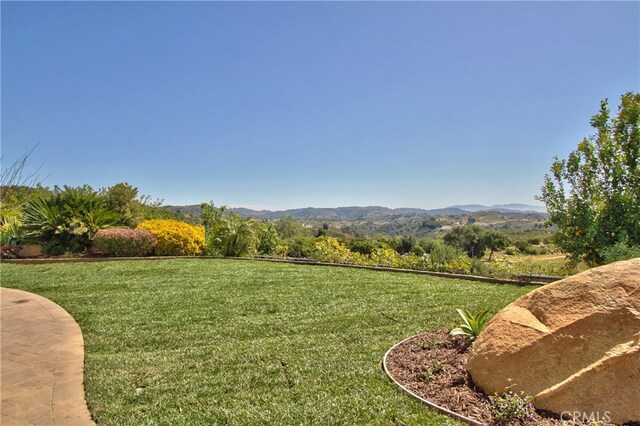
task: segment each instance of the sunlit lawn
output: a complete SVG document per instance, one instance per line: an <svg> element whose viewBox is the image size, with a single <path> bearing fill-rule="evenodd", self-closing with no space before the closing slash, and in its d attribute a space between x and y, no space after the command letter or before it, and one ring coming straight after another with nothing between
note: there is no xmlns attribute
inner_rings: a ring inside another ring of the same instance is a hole
<svg viewBox="0 0 640 426"><path fill-rule="evenodd" d="M85 340L85 387L90 410L98 424L129 425L160 424L384 424L415 425L456 423L413 401L386 378L379 365L385 352L393 343L424 330L452 326L457 322L455 307L488 307L494 312L534 287L496 285L415 275L329 267L308 266L249 261L184 259L179 260L23 265L2 264L2 286L30 291L48 297L71 313L81 325Z"/></svg>

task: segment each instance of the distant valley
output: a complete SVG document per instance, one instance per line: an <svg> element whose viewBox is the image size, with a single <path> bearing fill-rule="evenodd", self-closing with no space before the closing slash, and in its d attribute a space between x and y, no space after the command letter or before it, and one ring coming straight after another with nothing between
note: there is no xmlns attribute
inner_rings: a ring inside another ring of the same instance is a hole
<svg viewBox="0 0 640 426"><path fill-rule="evenodd" d="M385 220L403 217L411 217L422 216L427 217L445 215L457 216L480 212L517 213L527 214L536 213L546 213L546 208L539 206L515 204L508 204L488 206L478 205L458 205L437 209L403 208L393 209L381 206L321 208L310 207L277 211L265 210L255 210L239 207L231 209L243 217L249 217L257 219L277 219L283 217L290 216L300 220L356 221L366 221ZM201 215L201 205L187 205L185 206L165 206L166 209L172 212L197 217Z"/></svg>

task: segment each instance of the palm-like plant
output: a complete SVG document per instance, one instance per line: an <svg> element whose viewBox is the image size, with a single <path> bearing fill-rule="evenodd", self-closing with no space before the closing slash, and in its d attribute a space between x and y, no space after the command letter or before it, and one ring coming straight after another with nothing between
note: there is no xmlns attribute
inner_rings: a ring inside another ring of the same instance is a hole
<svg viewBox="0 0 640 426"><path fill-rule="evenodd" d="M489 318L488 317L489 309L484 309L473 315L469 310L455 309L463 320L463 324L458 327L451 330L449 334L452 335L464 335L472 342L479 336Z"/></svg>
<svg viewBox="0 0 640 426"><path fill-rule="evenodd" d="M241 257L254 254L256 240L254 231L252 225L254 221L248 220L243 220L232 211L226 219L226 226L222 227L215 239L218 243L218 248L223 256Z"/></svg>
<svg viewBox="0 0 640 426"><path fill-rule="evenodd" d="M97 230L109 227L118 223L120 219L117 213L105 207L104 200L89 187L72 188L65 185L64 190L57 190L51 198L40 197L30 201L23 208L22 226L27 231L27 236L43 244L44 251L51 254L59 254L67 251L80 252L90 245L91 240Z"/></svg>
<svg viewBox="0 0 640 426"><path fill-rule="evenodd" d="M249 256L255 254L258 241L258 237L256 233L256 222L250 219L243 219L233 211L226 212L226 206L216 207L212 203L206 204L201 204L203 222L205 229L208 248L208 253L215 255L239 257L244 256Z"/></svg>

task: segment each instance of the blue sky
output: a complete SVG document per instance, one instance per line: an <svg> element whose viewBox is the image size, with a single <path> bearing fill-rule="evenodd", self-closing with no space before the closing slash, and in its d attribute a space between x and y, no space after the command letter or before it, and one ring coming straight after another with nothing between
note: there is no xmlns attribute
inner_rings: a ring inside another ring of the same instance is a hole
<svg viewBox="0 0 640 426"><path fill-rule="evenodd" d="M97 188L126 181L168 204L189 204L212 200L217 204L263 208L325 207L351 205L436 208L454 204L524 202L532 205L554 156L565 157L590 130L589 120L605 97L616 108L621 93L640 90L640 2L245 2L2 2L2 143L3 165L39 144L31 159L34 167L41 164L46 184L89 184Z"/></svg>

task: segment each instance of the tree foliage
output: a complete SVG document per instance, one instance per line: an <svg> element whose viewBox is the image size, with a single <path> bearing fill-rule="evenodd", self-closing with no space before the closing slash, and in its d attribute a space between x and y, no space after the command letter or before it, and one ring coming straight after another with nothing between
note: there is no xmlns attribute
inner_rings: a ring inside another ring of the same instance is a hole
<svg viewBox="0 0 640 426"><path fill-rule="evenodd" d="M279 236L284 239L288 239L303 236L307 236L308 232L306 232L302 224L296 219L291 216L284 216L275 222L275 227Z"/></svg>
<svg viewBox="0 0 640 426"><path fill-rule="evenodd" d="M256 222L255 224L257 241L256 249L258 254L270 256L275 254L276 249L280 241L276 228L272 223L266 222Z"/></svg>
<svg viewBox="0 0 640 426"><path fill-rule="evenodd" d="M215 255L237 257L251 256L256 254L256 250L259 243L265 241L259 241L258 236L258 227L253 219L243 219L233 211L229 211L226 206L215 207L214 203L202 203L202 218L205 232L208 254Z"/></svg>
<svg viewBox="0 0 640 426"><path fill-rule="evenodd" d="M486 241L484 237L484 232L478 225L468 225L466 226L460 226L450 229L443 237L443 241L447 244L457 248L465 252L470 257L482 257L486 248Z"/></svg>
<svg viewBox="0 0 640 426"><path fill-rule="evenodd" d="M141 203L137 200L138 192L138 188L132 186L125 182L123 183L118 183L102 191L102 194L105 198L107 207L119 214L124 224L128 226L135 226L142 210Z"/></svg>
<svg viewBox="0 0 640 426"><path fill-rule="evenodd" d="M603 253L609 248L618 245L633 247L640 246L640 93L630 92L622 96L616 117L611 117L607 99L602 101L599 112L591 118L591 125L596 131L594 135L583 139L567 159L561 160L556 157L545 179L540 200L545 202L549 216L548 224L557 226L558 230L555 236L555 243L575 260L584 259L590 264L598 264L604 261Z"/></svg>
<svg viewBox="0 0 640 426"><path fill-rule="evenodd" d="M136 227L142 220L165 219L171 219L189 222L195 222L179 212L174 213L162 207L163 200L159 199L153 201L149 195L139 195L139 189L125 182L121 182L110 187L101 189L100 194L106 201L107 207L116 212L121 218L123 224L130 227Z"/></svg>
<svg viewBox="0 0 640 426"><path fill-rule="evenodd" d="M491 260L493 253L504 249L508 246L510 242L509 238L505 235L501 233L494 230L489 230L484 232L483 238L485 243L486 248L488 248L490 252L489 255L489 260Z"/></svg>

